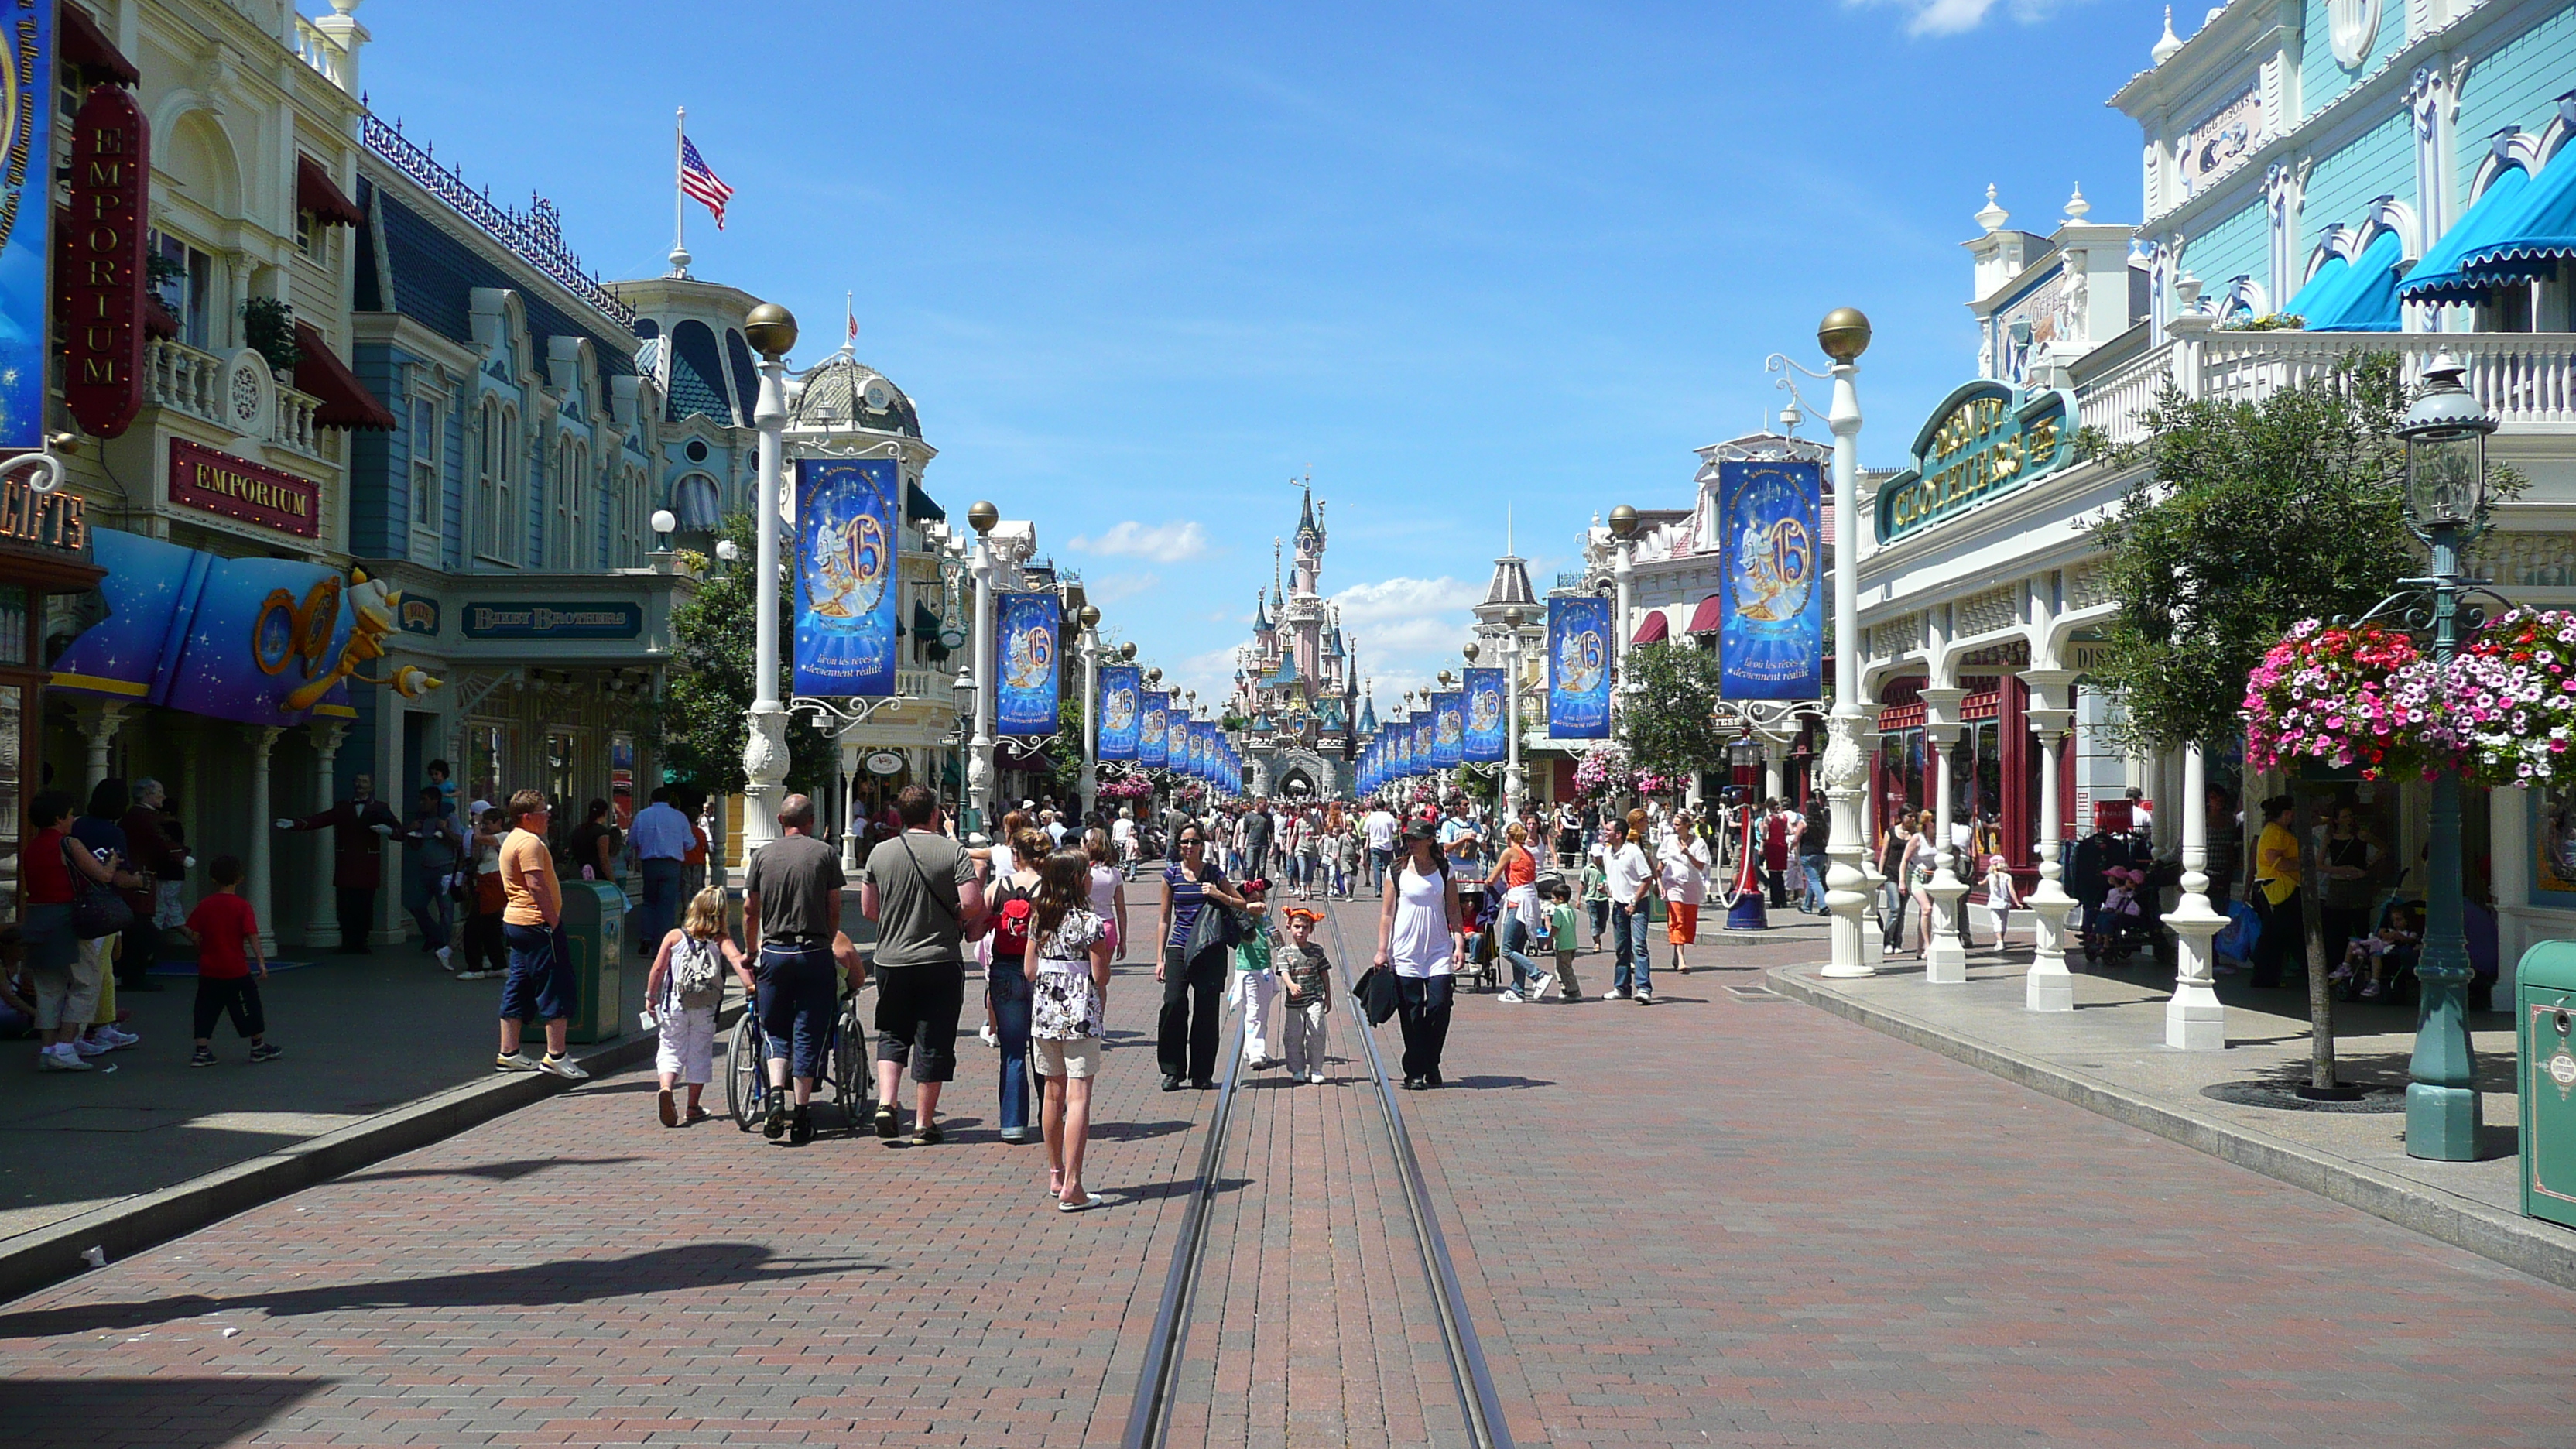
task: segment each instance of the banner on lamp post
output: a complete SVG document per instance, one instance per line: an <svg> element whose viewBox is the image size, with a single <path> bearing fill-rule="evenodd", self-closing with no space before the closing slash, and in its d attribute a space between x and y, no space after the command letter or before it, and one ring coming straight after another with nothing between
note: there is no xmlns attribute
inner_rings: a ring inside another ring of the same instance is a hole
<svg viewBox="0 0 2576 1449"><path fill-rule="evenodd" d="M901 482L896 459L804 459L797 462L793 687L797 694L848 697L890 697L896 692L897 590L893 587Z"/></svg>
<svg viewBox="0 0 2576 1449"><path fill-rule="evenodd" d="M1466 762L1482 764L1502 762L1507 758L1505 691L1505 671L1500 668L1470 668L1465 671L1463 745L1463 757Z"/></svg>
<svg viewBox="0 0 2576 1449"><path fill-rule="evenodd" d="M1128 762L1138 759L1140 743L1141 704L1141 672L1132 664L1103 667L1099 675L1098 757L1103 761Z"/></svg>
<svg viewBox="0 0 2576 1449"><path fill-rule="evenodd" d="M1548 600L1549 695L1548 708L1550 736L1563 739L1608 739L1610 731L1611 657L1611 602L1597 596L1559 596Z"/></svg>
<svg viewBox="0 0 2576 1449"><path fill-rule="evenodd" d="M1821 530L1822 469L1810 461L1721 462L1720 467L1720 534L1723 556L1720 620L1721 694L1728 699L1793 700L1820 696L1824 629Z"/></svg>
<svg viewBox="0 0 2576 1449"><path fill-rule="evenodd" d="M996 597L996 733L1006 736L1043 736L1058 733L1060 726L1057 649L1060 627L1060 601L1053 592L1002 593Z"/></svg>

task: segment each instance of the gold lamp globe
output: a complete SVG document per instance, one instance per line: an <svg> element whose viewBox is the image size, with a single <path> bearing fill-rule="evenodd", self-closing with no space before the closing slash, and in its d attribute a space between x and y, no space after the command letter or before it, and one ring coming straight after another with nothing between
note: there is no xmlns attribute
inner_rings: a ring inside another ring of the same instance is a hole
<svg viewBox="0 0 2576 1449"><path fill-rule="evenodd" d="M1821 349L1836 363L1853 363L1865 352L1872 338L1872 327L1865 315L1856 308L1840 307L1828 313L1819 325L1818 339Z"/></svg>
<svg viewBox="0 0 2576 1449"><path fill-rule="evenodd" d="M743 329L746 340L765 357L773 361L783 358L794 346L798 333L796 321L787 309L775 303L761 303L752 308L746 317Z"/></svg>
<svg viewBox="0 0 2576 1449"><path fill-rule="evenodd" d="M967 512L967 521L978 535L988 534L999 522L998 508L988 500L979 500L970 506Z"/></svg>
<svg viewBox="0 0 2576 1449"><path fill-rule="evenodd" d="M1608 527L1613 536L1623 540L1633 536L1637 529L1639 521L1637 512L1632 506L1623 504L1613 508L1608 517Z"/></svg>

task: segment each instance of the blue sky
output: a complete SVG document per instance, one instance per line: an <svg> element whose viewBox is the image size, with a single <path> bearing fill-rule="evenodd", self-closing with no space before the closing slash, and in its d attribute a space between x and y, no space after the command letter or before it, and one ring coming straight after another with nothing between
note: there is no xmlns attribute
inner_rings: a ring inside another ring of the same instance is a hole
<svg viewBox="0 0 2576 1449"><path fill-rule="evenodd" d="M1332 536L1326 572L1382 701L1453 660L1512 513L1543 589L1596 512L1686 501L1698 446L1748 431L1779 402L1762 361L1782 349L1815 365L1814 323L1832 305L1861 305L1877 329L1863 372L1866 462L1896 461L1929 407L1974 368L1965 242L1990 182L2020 227L2047 232L2078 182L2103 222L2138 216L2138 132L2102 102L2146 61L2162 12L2146 0L1720 0L1668 4L1112 5L582 4L415 0L367 7L372 103L498 198L551 197L584 261L609 277L658 274L671 238L672 107L736 195L725 233L692 214L695 272L788 304L803 323L802 365L838 344L844 291L856 292L861 356L913 394L934 447L929 488L954 509L979 496L1037 524L1043 551L1083 572L1117 632L1208 693L1295 516L1290 477L1312 472Z"/></svg>

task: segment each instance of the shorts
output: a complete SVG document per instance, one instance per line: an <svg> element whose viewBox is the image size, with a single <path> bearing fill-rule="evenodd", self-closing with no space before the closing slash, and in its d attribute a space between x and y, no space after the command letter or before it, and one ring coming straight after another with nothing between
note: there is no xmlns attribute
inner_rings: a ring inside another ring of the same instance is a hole
<svg viewBox="0 0 2576 1449"><path fill-rule="evenodd" d="M568 945L561 932L541 925L504 924L503 931L507 946L508 965L499 1014L503 1020L548 1022L570 1016L577 994Z"/></svg>
<svg viewBox="0 0 2576 1449"><path fill-rule="evenodd" d="M1069 1079L1090 1079L1098 1073L1101 1056L1101 1042L1097 1036L1066 1040L1040 1038L1032 1040L1037 1074L1042 1077L1065 1077Z"/></svg>
<svg viewBox="0 0 2576 1449"><path fill-rule="evenodd" d="M876 1060L910 1068L916 1082L944 1082L954 1079L956 1029L964 1001L964 962L878 967L876 1022L878 1037Z"/></svg>
<svg viewBox="0 0 2576 1449"><path fill-rule="evenodd" d="M1674 945L1695 944L1699 907L1697 903L1667 900L1667 943Z"/></svg>

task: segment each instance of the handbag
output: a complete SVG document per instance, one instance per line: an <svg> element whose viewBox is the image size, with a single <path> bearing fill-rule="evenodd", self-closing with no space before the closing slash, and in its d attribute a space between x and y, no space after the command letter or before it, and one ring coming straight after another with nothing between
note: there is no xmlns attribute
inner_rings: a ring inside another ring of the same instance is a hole
<svg viewBox="0 0 2576 1449"><path fill-rule="evenodd" d="M72 910L72 922L75 936L83 941L119 934L132 926L134 919L132 908L112 885L95 881L72 864L69 853L75 848L67 836L63 845L66 853L65 866L79 889Z"/></svg>

